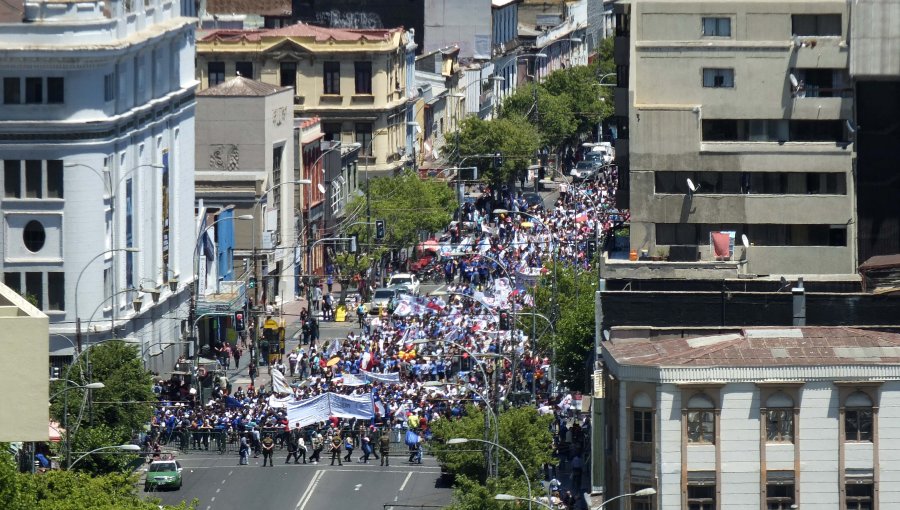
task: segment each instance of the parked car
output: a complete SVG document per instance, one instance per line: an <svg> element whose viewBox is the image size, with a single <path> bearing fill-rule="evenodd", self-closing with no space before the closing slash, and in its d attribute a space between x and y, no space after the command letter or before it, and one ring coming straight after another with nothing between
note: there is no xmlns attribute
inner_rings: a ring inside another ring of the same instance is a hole
<svg viewBox="0 0 900 510"><path fill-rule="evenodd" d="M582 161L577 163L570 173L574 180L577 181L590 180L596 177L600 167L598 164L592 161Z"/></svg>
<svg viewBox="0 0 900 510"><path fill-rule="evenodd" d="M383 308L391 312L392 303L398 292L397 288L389 287L384 287L375 290L372 296L371 303L367 308L370 314L374 315L378 315Z"/></svg>
<svg viewBox="0 0 900 510"><path fill-rule="evenodd" d="M145 492L154 489L170 488L179 489L182 487L182 467L178 461L172 460L162 460L152 462L149 466L146 476L144 487Z"/></svg>
<svg viewBox="0 0 900 510"><path fill-rule="evenodd" d="M401 285L406 287L413 295L418 295L420 286L420 283L416 275L409 273L396 273L389 278L388 287Z"/></svg>

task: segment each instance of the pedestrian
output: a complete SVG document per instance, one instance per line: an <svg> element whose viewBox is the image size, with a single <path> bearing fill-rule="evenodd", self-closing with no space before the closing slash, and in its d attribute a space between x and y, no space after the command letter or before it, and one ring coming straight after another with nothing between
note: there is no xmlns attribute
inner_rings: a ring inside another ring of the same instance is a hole
<svg viewBox="0 0 900 510"><path fill-rule="evenodd" d="M313 311L317 312L321 310L321 306L323 295L321 286L317 285L313 289Z"/></svg>
<svg viewBox="0 0 900 510"><path fill-rule="evenodd" d="M251 380L251 386L255 386L255 379L257 375L257 370L255 362L251 360L248 369L249 376Z"/></svg>
<svg viewBox="0 0 900 510"><path fill-rule="evenodd" d="M249 455L250 447L247 433L241 435L240 440L239 452L240 456L240 465L248 465L249 461Z"/></svg>
<svg viewBox="0 0 900 510"><path fill-rule="evenodd" d="M313 452L309 459L311 464L318 464L320 461L320 455L324 447L324 441L322 435L318 432L314 438L313 437L312 444Z"/></svg>
<svg viewBox="0 0 900 510"><path fill-rule="evenodd" d="M381 466L389 466L390 442L390 438L389 434L387 430L384 430L379 440L379 448L381 455Z"/></svg>
<svg viewBox="0 0 900 510"><path fill-rule="evenodd" d="M349 433L344 440L344 447L347 452L345 458L344 456L344 461L351 462L352 458L352 455L354 448L353 440Z"/></svg>
<svg viewBox="0 0 900 510"><path fill-rule="evenodd" d="M288 455L285 464L290 464L291 458L294 458L294 464L299 464L299 460L298 451L299 447L298 438L291 434L287 442Z"/></svg>
<svg viewBox="0 0 900 510"><path fill-rule="evenodd" d="M342 466L341 449L341 441L339 435L334 435L330 446L331 458L331 466L334 466L335 460L337 460L339 466Z"/></svg>
<svg viewBox="0 0 900 510"><path fill-rule="evenodd" d="M235 346L236 347L232 350L232 354L234 361L234 365L236 370L240 368L239 364L243 349L240 344Z"/></svg>
<svg viewBox="0 0 900 510"><path fill-rule="evenodd" d="M322 305L322 321L332 321L332 299L331 294L325 294Z"/></svg>
<svg viewBox="0 0 900 510"><path fill-rule="evenodd" d="M263 465L261 466L265 467L268 461L270 467L274 467L273 456L275 443L271 436L272 435L267 435L262 441Z"/></svg>
<svg viewBox="0 0 900 510"><path fill-rule="evenodd" d="M370 456L372 452L372 445L370 444L370 440L368 436L363 436L361 448L363 452L363 455L361 459L361 463L367 464Z"/></svg>
<svg viewBox="0 0 900 510"><path fill-rule="evenodd" d="M297 368L298 354L296 350L292 350L288 356L290 375L292 378L295 376L296 368Z"/></svg>

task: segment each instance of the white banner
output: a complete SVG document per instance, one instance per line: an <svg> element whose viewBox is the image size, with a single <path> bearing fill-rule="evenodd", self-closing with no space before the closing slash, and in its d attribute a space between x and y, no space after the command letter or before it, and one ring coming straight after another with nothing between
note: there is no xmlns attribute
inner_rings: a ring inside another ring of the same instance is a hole
<svg viewBox="0 0 900 510"><path fill-rule="evenodd" d="M271 395L268 400L269 407L276 408L283 408L287 407L289 403L294 401L294 397L289 395L289 396L282 397L280 398L275 395Z"/></svg>
<svg viewBox="0 0 900 510"><path fill-rule="evenodd" d="M383 374L377 373L372 372L362 371L363 376L369 381L375 381L387 383L399 383L399 373L395 372Z"/></svg>
<svg viewBox="0 0 900 510"><path fill-rule="evenodd" d="M316 397L288 405L287 410L287 415L291 428L298 424L302 427L307 425L324 421L333 416L344 418L372 419L374 415L374 406L371 393L355 396L348 396L331 393L325 393Z"/></svg>
<svg viewBox="0 0 900 510"><path fill-rule="evenodd" d="M342 383L344 386L353 387L365 385L368 382L363 378L353 374L347 373L342 376Z"/></svg>
<svg viewBox="0 0 900 510"><path fill-rule="evenodd" d="M331 409L331 415L342 418L348 418L371 419L374 417L374 406L371 393L356 396L352 395L343 395L328 393L329 397Z"/></svg>
<svg viewBox="0 0 900 510"><path fill-rule="evenodd" d="M275 393L282 394L288 394L293 392L287 383L285 377L278 369L272 368L271 371L272 386Z"/></svg>

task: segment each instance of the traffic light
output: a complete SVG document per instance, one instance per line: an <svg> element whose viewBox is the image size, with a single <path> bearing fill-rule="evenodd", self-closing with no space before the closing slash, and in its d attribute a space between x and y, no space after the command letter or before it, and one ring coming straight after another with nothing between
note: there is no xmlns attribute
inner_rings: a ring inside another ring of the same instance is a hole
<svg viewBox="0 0 900 510"><path fill-rule="evenodd" d="M234 317L234 329L239 332L245 330L245 326L244 313L242 312L235 312Z"/></svg>
<svg viewBox="0 0 900 510"><path fill-rule="evenodd" d="M376 239L381 240L385 238L385 220L376 220Z"/></svg>
<svg viewBox="0 0 900 510"><path fill-rule="evenodd" d="M249 289L253 289L256 288L256 284L257 282L256 277L251 276L249 279L248 283L248 287Z"/></svg>
<svg viewBox="0 0 900 510"><path fill-rule="evenodd" d="M509 312L505 310L502 310L499 315L499 329L502 331L510 331L510 321Z"/></svg>
<svg viewBox="0 0 900 510"><path fill-rule="evenodd" d="M503 164L503 160L502 155L500 152L496 152L494 156L494 162L493 160L494 166L493 164L494 168L499 169Z"/></svg>

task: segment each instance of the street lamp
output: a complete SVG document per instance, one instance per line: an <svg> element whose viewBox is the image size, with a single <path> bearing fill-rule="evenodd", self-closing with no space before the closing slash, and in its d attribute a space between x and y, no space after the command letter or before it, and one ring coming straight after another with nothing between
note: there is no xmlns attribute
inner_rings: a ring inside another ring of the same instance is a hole
<svg viewBox="0 0 900 510"><path fill-rule="evenodd" d="M494 499L498 501L528 501L530 506L532 502L549 509L554 510L552 506L539 500L532 500L525 498L502 493L495 495Z"/></svg>
<svg viewBox="0 0 900 510"><path fill-rule="evenodd" d="M526 480L528 491L528 497L527 497L529 508L531 510L533 498L530 479L524 466L517 456L509 450L498 443L472 438L452 438L447 441L447 445L464 444L471 441L484 443L492 445L502 450L511 456L519 466Z"/></svg>
<svg viewBox="0 0 900 510"><path fill-rule="evenodd" d="M628 497L638 497L651 496L656 494L657 492L654 488L650 487L651 488L645 488L632 493L623 494L609 499L605 501L598 507L593 510L599 510L605 507L609 503L618 499Z"/></svg>
<svg viewBox="0 0 900 510"><path fill-rule="evenodd" d="M114 449L118 450L122 452L127 452L140 451L140 446L133 444L121 444L123 445L106 446L94 449L90 451L83 454L74 461L71 465L67 466L67 469L71 470L81 460L87 456L101 451L107 450Z"/></svg>

